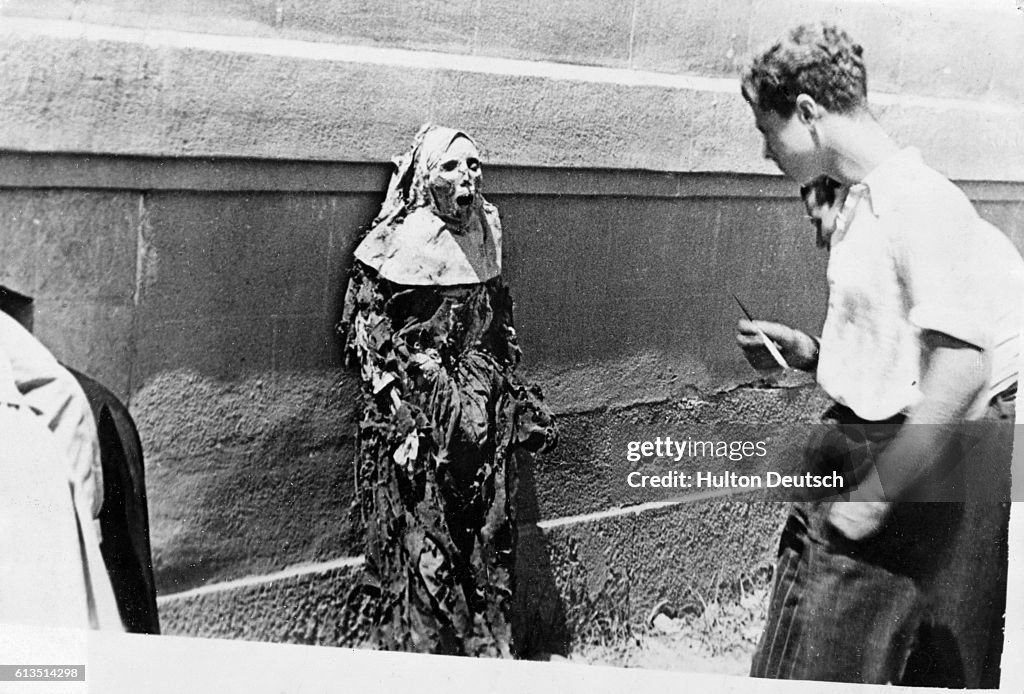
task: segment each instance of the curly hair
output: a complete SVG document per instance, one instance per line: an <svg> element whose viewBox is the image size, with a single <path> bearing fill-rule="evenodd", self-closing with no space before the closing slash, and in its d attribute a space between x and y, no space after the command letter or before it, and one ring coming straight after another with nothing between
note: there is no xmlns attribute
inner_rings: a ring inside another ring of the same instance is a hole
<svg viewBox="0 0 1024 694"><path fill-rule="evenodd" d="M794 29L787 36L753 59L743 73L741 90L745 99L762 109L775 112L784 119L790 117L795 110L797 96L802 93L810 96L829 111L836 113L851 113L865 106L867 101L867 74L862 58L863 48L844 31L832 24L805 24Z"/></svg>

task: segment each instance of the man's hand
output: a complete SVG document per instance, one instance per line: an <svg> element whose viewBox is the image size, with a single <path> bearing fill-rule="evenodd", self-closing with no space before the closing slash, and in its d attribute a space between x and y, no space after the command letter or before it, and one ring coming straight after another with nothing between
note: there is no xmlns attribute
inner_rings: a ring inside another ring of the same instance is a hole
<svg viewBox="0 0 1024 694"><path fill-rule="evenodd" d="M892 502L854 502L834 502L830 507L828 520L840 533L850 540L857 541L865 539L877 533L883 525L888 515Z"/></svg>
<svg viewBox="0 0 1024 694"><path fill-rule="evenodd" d="M756 369L777 369L778 365L765 346L759 333L758 328L771 340L775 343L783 357L791 367L807 371L813 371L817 364L818 346L814 339L805 333L782 324L768 321L752 321L745 319L740 319L737 326L737 342L748 361Z"/></svg>

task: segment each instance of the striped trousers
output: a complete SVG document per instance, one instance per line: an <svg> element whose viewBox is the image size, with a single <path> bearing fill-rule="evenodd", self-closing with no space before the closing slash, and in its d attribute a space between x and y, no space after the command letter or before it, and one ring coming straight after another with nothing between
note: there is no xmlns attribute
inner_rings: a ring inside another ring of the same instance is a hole
<svg viewBox="0 0 1024 694"><path fill-rule="evenodd" d="M1013 402L994 403L985 422L971 422L970 444L958 450L967 466L967 475L986 487L982 495L968 490L964 502L903 502L895 504L883 529L870 539L854 542L844 537L827 522L830 502L794 502L782 534L768 616L751 668L753 677L866 683L981 688L998 686L1005 601L1009 504L992 500L991 484L1008 470L1013 430ZM863 439L850 444L864 454Z"/></svg>

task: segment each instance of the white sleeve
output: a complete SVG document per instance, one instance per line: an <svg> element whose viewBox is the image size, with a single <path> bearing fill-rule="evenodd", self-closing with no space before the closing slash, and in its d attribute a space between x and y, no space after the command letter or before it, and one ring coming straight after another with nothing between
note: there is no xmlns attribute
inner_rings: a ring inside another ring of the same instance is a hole
<svg viewBox="0 0 1024 694"><path fill-rule="evenodd" d="M86 396L77 381L33 335L7 314L0 312L0 351L8 357L14 382L25 403L36 411L56 437L59 450L65 455L68 479L72 489L76 505L97 518L102 504L103 486L96 423Z"/></svg>

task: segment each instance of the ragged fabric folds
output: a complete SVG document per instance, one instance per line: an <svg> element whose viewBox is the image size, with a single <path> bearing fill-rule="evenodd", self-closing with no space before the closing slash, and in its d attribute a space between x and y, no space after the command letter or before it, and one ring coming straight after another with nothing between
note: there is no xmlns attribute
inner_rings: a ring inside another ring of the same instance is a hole
<svg viewBox="0 0 1024 694"><path fill-rule="evenodd" d="M391 265L364 262L358 250L348 288L342 325L348 362L359 369L361 384L358 454L355 464L358 512L366 530L367 579L350 595L351 631L369 632L372 646L380 649L495 657L514 656L510 616L515 581L517 461L522 455L553 447L558 434L539 389L520 381L514 373L520 354L513 322L513 303L493 257L479 281L423 283L424 272L408 283L408 272L384 273ZM496 209L482 198L474 184L456 181L458 195L432 188L432 163L444 165L450 144L462 134L445 129L439 134L426 127L417 137L412 152L401 159L382 211L365 243L377 246L382 238L392 247L408 250L404 221L430 215L430 224L461 243L448 245L455 255L488 229L499 229ZM444 170L469 172L474 163L473 152ZM500 237L484 236L486 253L500 253ZM479 258L454 258L451 266L480 267ZM441 215L440 195L449 195L451 214Z"/></svg>

